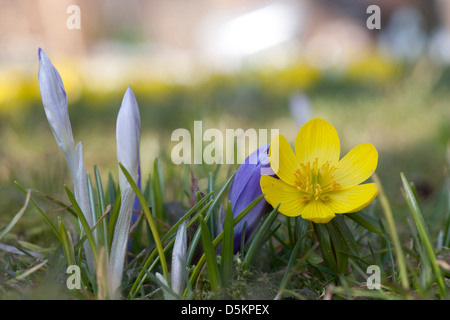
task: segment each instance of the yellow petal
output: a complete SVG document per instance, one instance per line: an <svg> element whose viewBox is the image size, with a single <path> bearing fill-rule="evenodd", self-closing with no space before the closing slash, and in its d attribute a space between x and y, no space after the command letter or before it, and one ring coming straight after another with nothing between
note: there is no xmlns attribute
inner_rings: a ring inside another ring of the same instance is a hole
<svg viewBox="0 0 450 320"><path fill-rule="evenodd" d="M372 202L377 195L378 191L374 183L364 184L355 186L348 189L336 191L329 194L330 200L325 202L328 207L335 213L349 213L358 211L362 209Z"/></svg>
<svg viewBox="0 0 450 320"><path fill-rule="evenodd" d="M299 164L289 144L284 136L278 134L272 139L270 148L269 153L269 159L271 167L274 172L278 177L289 185L294 186L296 177L295 176L295 171L299 168Z"/></svg>
<svg viewBox="0 0 450 320"><path fill-rule="evenodd" d="M279 212L287 216L296 216L300 215L302 211L305 206L305 202L301 198L303 193L299 192L296 188L287 184L281 180L272 177L267 175L261 176L260 184L262 191L265 195L265 198L268 203L274 207L275 207L280 203Z"/></svg>
<svg viewBox="0 0 450 320"><path fill-rule="evenodd" d="M311 200L308 204L303 210L301 214L301 218L317 223L326 223L336 216L333 211L326 205L321 201Z"/></svg>
<svg viewBox="0 0 450 320"><path fill-rule="evenodd" d="M357 146L350 151L345 157L341 159L337 165L337 169L334 175L334 180L343 188L351 187L361 183L368 179L373 173L377 167L378 155L377 151L373 145L369 143L365 143Z"/></svg>
<svg viewBox="0 0 450 320"><path fill-rule="evenodd" d="M299 131L295 143L295 153L299 162L305 162L309 161L312 163L317 157L318 161L318 166L321 167L328 159L333 166L339 161L340 153L340 141L336 129L328 122L322 119L312 119L305 124Z"/></svg>

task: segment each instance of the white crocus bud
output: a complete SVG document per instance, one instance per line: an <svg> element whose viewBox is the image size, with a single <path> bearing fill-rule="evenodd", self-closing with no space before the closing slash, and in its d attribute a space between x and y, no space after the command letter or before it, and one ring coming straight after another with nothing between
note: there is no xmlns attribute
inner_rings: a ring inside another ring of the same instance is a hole
<svg viewBox="0 0 450 320"><path fill-rule="evenodd" d="M176 293L181 296L185 288L187 271L186 269L187 261L187 241L186 224L185 220L178 228L174 246L172 254L171 282L171 289Z"/></svg>
<svg viewBox="0 0 450 320"><path fill-rule="evenodd" d="M130 174L136 183L138 179L139 154L140 134L140 117L137 102L131 88L128 88L124 96L121 107L118 114L116 128L117 152L118 162L122 164ZM135 194L121 169L119 167L119 185L121 193L121 205L117 222L115 228L111 249L109 268L110 280L110 293L117 298L118 295L117 290L121 284L126 252L127 243L129 232Z"/></svg>
<svg viewBox="0 0 450 320"><path fill-rule="evenodd" d="M45 113L59 148L64 152L66 158L73 177L76 177L76 159L74 151L74 143L68 110L67 97L62 80L58 72L42 49L39 48L38 54L39 56L39 65L38 78L40 91Z"/></svg>
<svg viewBox="0 0 450 320"><path fill-rule="evenodd" d="M74 185L74 192L76 200L80 207L91 229L94 224L94 220L91 214L90 202L88 192L86 174L82 153L82 147L80 142L77 146L76 154L74 148L74 142L68 110L67 97L62 80L58 72L42 49L39 49L38 53L39 57L39 65L38 78L41 96L45 112L56 141L59 147L63 152L68 163L71 172ZM86 241L84 246L89 269L91 273L95 270L92 252L89 243Z"/></svg>

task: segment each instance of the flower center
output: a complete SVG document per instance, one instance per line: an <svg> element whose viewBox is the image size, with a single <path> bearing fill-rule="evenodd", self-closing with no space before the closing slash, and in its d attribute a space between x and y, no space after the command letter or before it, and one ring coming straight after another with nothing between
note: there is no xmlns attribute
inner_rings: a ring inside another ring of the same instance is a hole
<svg viewBox="0 0 450 320"><path fill-rule="evenodd" d="M338 168L335 166L331 166L331 161L326 161L319 169L318 164L318 157L312 162L300 163L300 167L295 172L296 179L295 186L299 192L303 193L302 199L303 201L318 200L326 201L330 200L329 193L340 189L341 187L334 179L334 173Z"/></svg>

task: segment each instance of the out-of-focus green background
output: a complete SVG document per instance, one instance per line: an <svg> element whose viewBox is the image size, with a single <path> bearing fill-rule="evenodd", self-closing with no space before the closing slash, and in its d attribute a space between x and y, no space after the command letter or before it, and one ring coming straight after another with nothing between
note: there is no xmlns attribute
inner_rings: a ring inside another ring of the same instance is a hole
<svg viewBox="0 0 450 320"><path fill-rule="evenodd" d="M362 1L307 1L195 0L191 1L49 0L0 0L0 201L0 226L6 225L23 204L24 198L12 181L17 180L25 187L64 199L63 184L72 185L67 166L54 140L41 103L37 78L39 46L43 49L61 74L67 93L75 143L82 140L87 171L97 164L106 181L108 171L117 176L115 137L115 121L125 89L130 85L138 100L142 124L141 155L143 176L150 174L154 158L160 158L166 174L167 201L179 191L179 181L185 170L170 161L170 152L175 143L170 140L171 133L178 128L192 129L194 120L203 120L203 129L278 129L293 143L299 127L311 117L321 117L332 123L340 134L343 155L358 143L372 142L379 152L379 165L377 171L394 206L401 209L395 213L399 224L406 224L402 214L405 205L400 190L400 171L415 183L427 217L438 231L447 209L442 196L449 188L445 185L450 154L449 140L450 136L450 3L446 1ZM18 237L27 241L44 242L45 227L40 216L30 208L14 230ZM366 11L370 4L377 4L381 10L381 29L369 30L365 24L370 15ZM68 29L67 22L71 20L70 4L80 7L81 29ZM201 183L207 179L208 167L194 168ZM48 215L53 218L61 214L53 209Z"/></svg>

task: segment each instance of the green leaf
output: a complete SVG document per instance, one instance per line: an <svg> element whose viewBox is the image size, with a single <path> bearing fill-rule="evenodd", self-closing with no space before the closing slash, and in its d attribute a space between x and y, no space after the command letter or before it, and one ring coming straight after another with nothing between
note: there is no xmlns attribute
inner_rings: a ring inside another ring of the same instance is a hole
<svg viewBox="0 0 450 320"><path fill-rule="evenodd" d="M115 198L115 202L113 206L113 209L110 216L108 224L108 244L107 242L108 250L108 254L107 254L109 257L109 250L111 247L114 232L116 223L117 221L120 210L121 202L121 193L119 189Z"/></svg>
<svg viewBox="0 0 450 320"><path fill-rule="evenodd" d="M346 223L344 217L341 215L336 215L336 217L332 220L334 220L334 224L335 226L342 236L348 247L354 255L358 256L359 254L358 246L356 242L355 238L352 232Z"/></svg>
<svg viewBox="0 0 450 320"><path fill-rule="evenodd" d="M320 249L323 258L328 267L335 272L338 272L338 268L333 251L329 234L327 227L325 225L317 223L313 223L314 230L320 245Z"/></svg>
<svg viewBox="0 0 450 320"><path fill-rule="evenodd" d="M159 238L159 233L148 205L138 186L136 184L131 176L123 165L119 163L121 169L139 200L142 208L146 217L151 230L152 235L155 242L164 276L167 282L169 282L169 276L167 264L164 253L160 237Z"/></svg>
<svg viewBox="0 0 450 320"><path fill-rule="evenodd" d="M221 261L221 274L222 284L224 287L230 283L232 279L233 273L233 267L234 245L234 236L233 219L233 215L231 207L231 203L229 200L226 212L225 217L223 232L222 250Z"/></svg>
<svg viewBox="0 0 450 320"><path fill-rule="evenodd" d="M257 198L244 209L238 216L233 219L233 227L237 225L248 213L256 204L264 198L264 195L261 195ZM195 282L200 273L201 270L205 262L205 254L203 254L201 258L199 260L195 268L194 269L190 278L190 285L194 285ZM217 246L223 238L223 230L216 238L213 242L214 247L218 247ZM186 294L186 290L185 292L184 296Z"/></svg>
<svg viewBox="0 0 450 320"><path fill-rule="evenodd" d="M117 192L118 192L111 173L109 173L108 178L106 194L107 196L107 202L110 204L112 204L116 202Z"/></svg>
<svg viewBox="0 0 450 320"><path fill-rule="evenodd" d="M251 241L249 248L245 256L243 264L243 268L246 269L249 267L252 260L258 249L262 243L262 239L267 232L270 228L278 214L278 209L280 205L279 203L264 221L262 225L258 229Z"/></svg>
<svg viewBox="0 0 450 320"><path fill-rule="evenodd" d="M384 192L381 182L375 173L372 177L377 187L379 194L378 196L386 219L390 237L391 237L394 246L395 254L399 271L400 279L403 289L409 290L410 288L407 271L406 262L402 249L393 213L387 197Z"/></svg>
<svg viewBox="0 0 450 320"><path fill-rule="evenodd" d="M23 206L16 214L9 224L0 232L0 240L9 232L20 219L26 210L27 207L31 197L31 190L27 190L29 191L27 192L25 202Z"/></svg>
<svg viewBox="0 0 450 320"><path fill-rule="evenodd" d="M364 228L370 231L378 234L382 234L382 231L380 227L378 219L377 219L362 211L357 212L345 214L345 216L351 219L359 225Z"/></svg>
<svg viewBox="0 0 450 320"><path fill-rule="evenodd" d="M157 158L154 162L153 179L153 190L154 200L152 209L153 213L158 220L165 222L166 220L166 216L164 208L165 199L164 182L163 173L161 165ZM161 231L159 226L157 231Z"/></svg>
<svg viewBox="0 0 450 320"><path fill-rule="evenodd" d="M92 220L94 224L99 220L102 214L100 211L98 206L96 206L96 202L95 198L96 198L93 187L91 177L89 173L87 173L87 179L88 191L90 206L91 210ZM97 230L93 233L97 244L100 244L99 238L101 240L103 235L99 235L99 233Z"/></svg>
<svg viewBox="0 0 450 320"><path fill-rule="evenodd" d="M219 290L220 286L220 276L218 268L217 258L215 252L215 248L213 245L210 233L208 227L201 215L198 219L200 223L200 227L202 243L203 250L205 255L208 273L209 280L212 290L215 291Z"/></svg>
<svg viewBox="0 0 450 320"><path fill-rule="evenodd" d="M308 260L310 256L318 245L317 243L306 252L303 256L298 262L299 263L295 263L298 253L302 247L302 243L303 239L299 238L294 246L293 250L291 252L290 258L286 268L286 270L282 280L281 279L280 287L278 291L278 293L274 299L274 300L278 300L285 289L286 286L289 280L292 276L292 269L293 271L295 265L299 265L303 264L306 260Z"/></svg>
<svg viewBox="0 0 450 320"><path fill-rule="evenodd" d="M347 270L348 264L348 256L350 252L350 249L348 245L338 227L338 223L336 222L336 218L335 218L326 224L327 229L329 233L332 247L338 269L337 270L340 274L344 274Z"/></svg>
<svg viewBox="0 0 450 320"><path fill-rule="evenodd" d="M212 192L201 199L198 203L185 213L185 215L163 236L162 241L163 242L167 241L177 230L180 224L186 219L192 215L195 211L199 210L196 214L192 219L188 222L186 227L189 228L196 220L198 216L203 215L206 210L208 209L212 202L213 201L208 202L202 209L198 209L211 197ZM148 273L152 270L159 257L154 258L157 252L156 247L151 253L147 259L131 289L127 299L131 299L134 298L140 288L143 284L146 278ZM164 251L168 250L175 242L175 236L164 249Z"/></svg>
<svg viewBox="0 0 450 320"><path fill-rule="evenodd" d="M97 261L98 257L97 252L98 254L97 246L93 235L88 223L87 222L82 211L81 210L73 194L66 184L64 187L67 194L71 202L79 220L88 239L92 252L94 259L94 261Z"/></svg>
<svg viewBox="0 0 450 320"><path fill-rule="evenodd" d="M99 170L98 169L97 165L94 165L94 170L95 180L97 192L97 196L99 203L100 213L104 213L106 209L106 200L105 196L102 182ZM108 245L108 228L107 219L102 220L101 233L103 237L103 244L104 246L109 248ZM109 250L108 248L105 252L106 256L106 260L108 261L109 254Z"/></svg>
<svg viewBox="0 0 450 320"><path fill-rule="evenodd" d="M233 173L224 184L221 188L218 193L213 196L215 196L212 204L208 210L205 216L205 220L208 221L209 218L213 212L213 211L219 204L223 194L224 194L226 190L231 183L234 177L235 173ZM187 264L189 265L191 262L193 258L200 236L199 230L198 229L195 233L193 238L192 238L187 257Z"/></svg>
<svg viewBox="0 0 450 320"><path fill-rule="evenodd" d="M405 193L404 194L405 200L406 200L412 214L418 233L419 237L423 244L428 255L428 260L430 263L435 275L440 297L442 300L445 296L446 292L446 288L444 279L442 275L441 270L439 266L436 262L436 257L428 231L424 220L423 215L417 200L416 196L413 191L404 174L401 172L401 177Z"/></svg>
<svg viewBox="0 0 450 320"><path fill-rule="evenodd" d="M75 264L75 258L74 249L69 240L67 232L59 216L58 218L58 222L60 230L61 242L64 254L65 254L67 261L68 265L72 265Z"/></svg>
<svg viewBox="0 0 450 320"><path fill-rule="evenodd" d="M36 209L40 213L44 220L50 227L53 232L57 237L60 241L60 234L59 232L47 216L43 211L36 203L30 195L30 201ZM16 181L14 182L22 192L26 196L28 192L24 190L24 188Z"/></svg>

